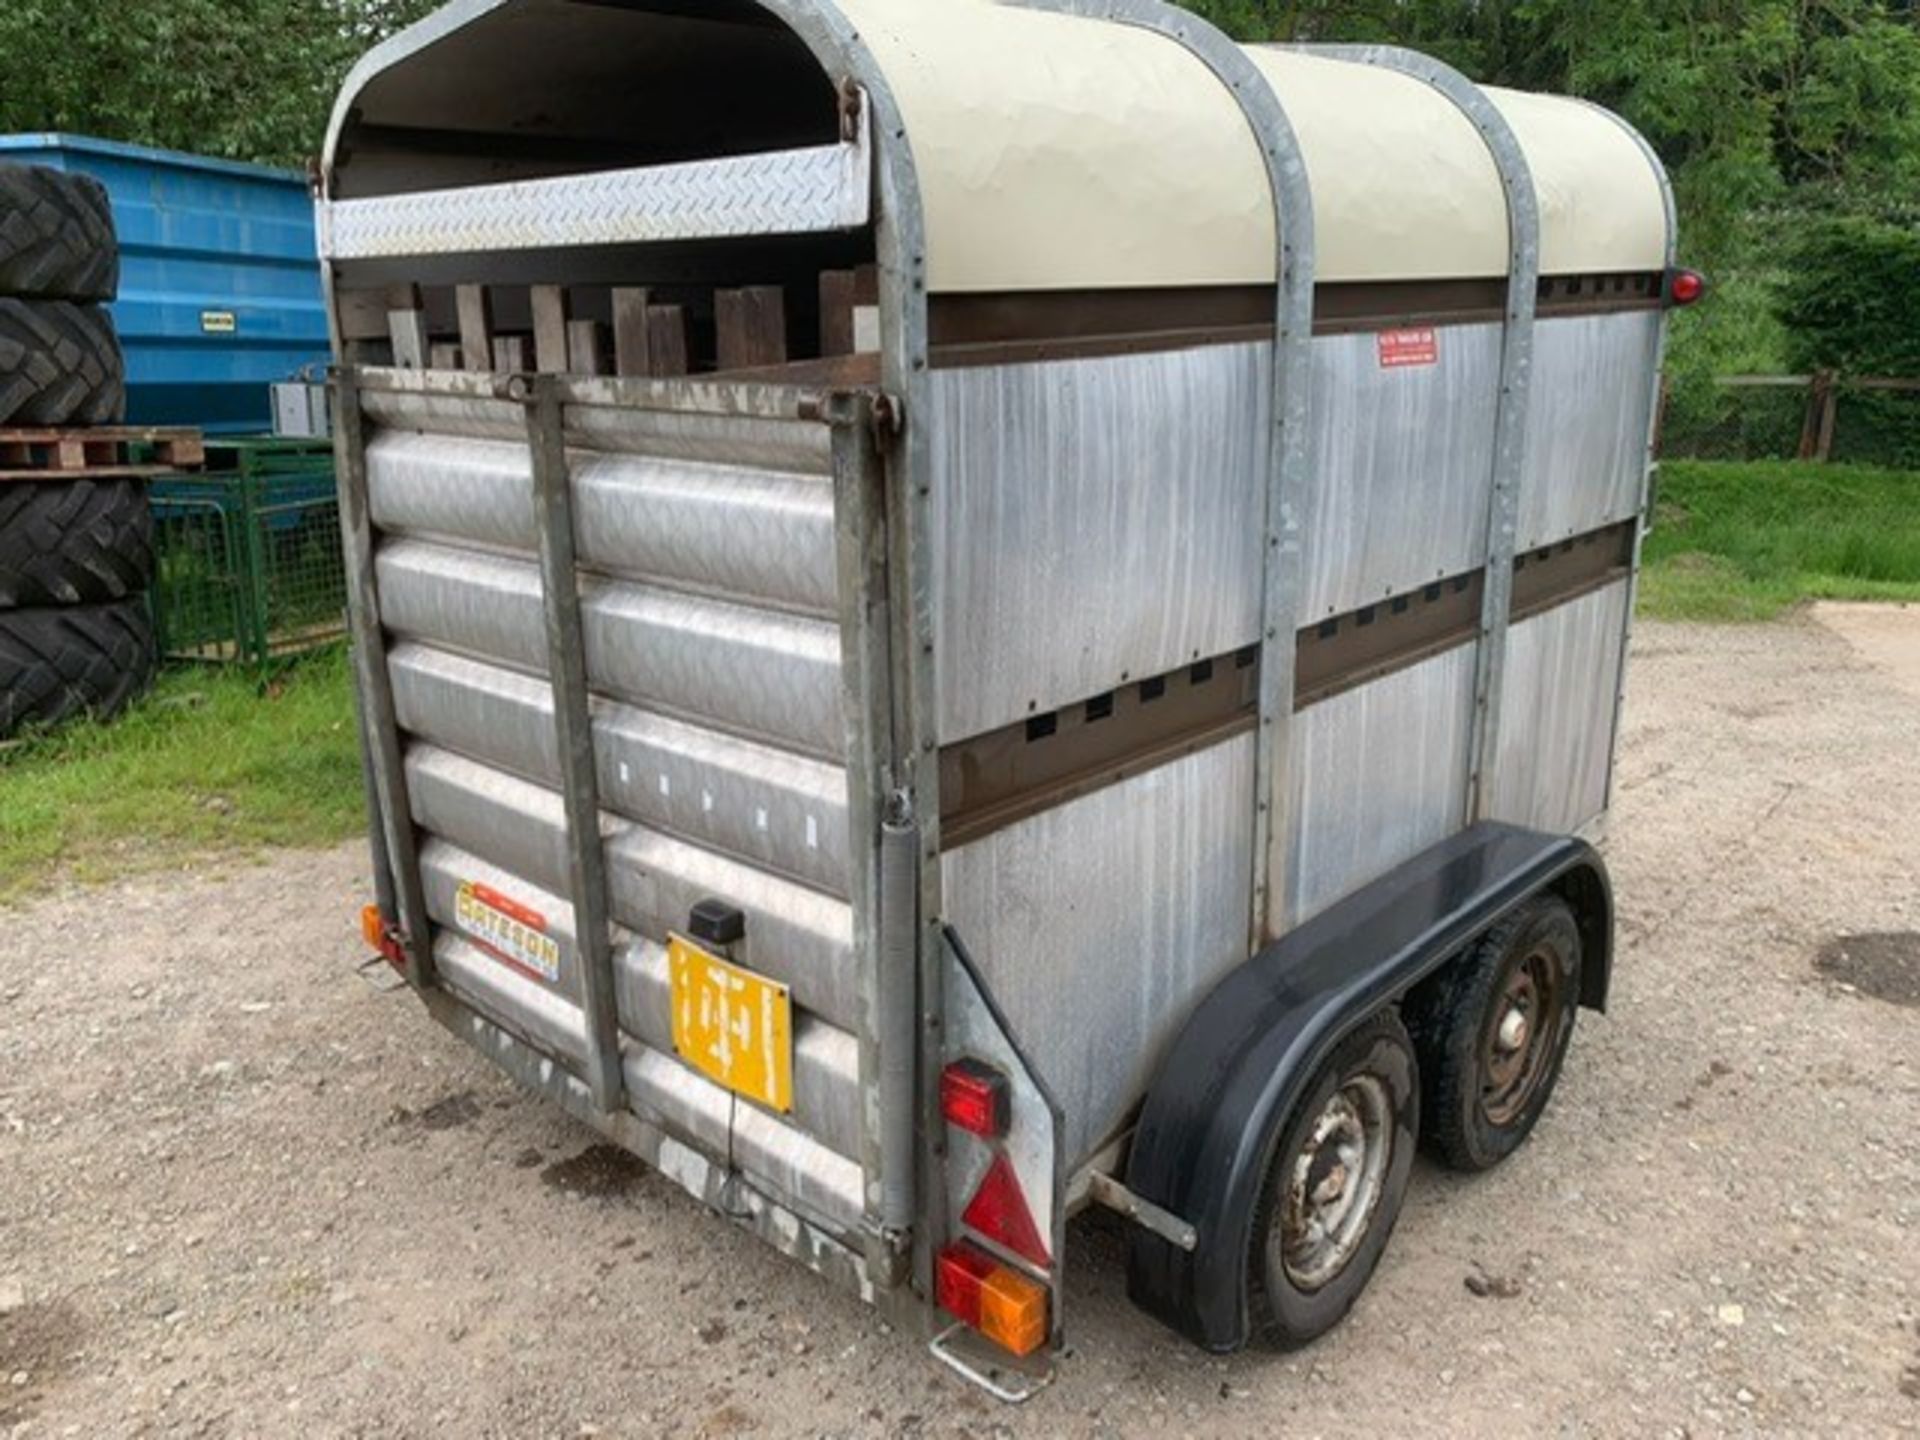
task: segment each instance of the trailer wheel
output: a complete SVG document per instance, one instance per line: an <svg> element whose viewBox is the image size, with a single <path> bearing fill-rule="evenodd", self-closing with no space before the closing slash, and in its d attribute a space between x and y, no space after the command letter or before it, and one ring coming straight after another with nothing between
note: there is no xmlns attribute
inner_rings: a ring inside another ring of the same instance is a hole
<svg viewBox="0 0 1920 1440"><path fill-rule="evenodd" d="M1404 1198L1418 1134L1418 1083L1414 1049L1398 1015L1388 1010L1368 1019L1346 1036L1321 1066L1273 1145L1253 1233L1250 1309L1256 1326L1270 1342L1289 1349L1311 1342L1341 1321L1366 1285L1389 1239Z"/></svg>
<svg viewBox="0 0 1920 1440"><path fill-rule="evenodd" d="M1419 1041L1424 1086L1422 1130L1431 1152L1452 1169L1467 1172L1485 1171L1506 1158L1525 1140L1549 1102L1570 1044L1579 1002L1582 952L1578 927L1568 904L1556 896L1535 897L1502 920L1469 951L1410 994L1406 1007L1410 1028Z"/></svg>
<svg viewBox="0 0 1920 1440"><path fill-rule="evenodd" d="M117 423L125 409L124 365L112 321L103 306L0 298L0 424L19 426L98 425Z"/></svg>

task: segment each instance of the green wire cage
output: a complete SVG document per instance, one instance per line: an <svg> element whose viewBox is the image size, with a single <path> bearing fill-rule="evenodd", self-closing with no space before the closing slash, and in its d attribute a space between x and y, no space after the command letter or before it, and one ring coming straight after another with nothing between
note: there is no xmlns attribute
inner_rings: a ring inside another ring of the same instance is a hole
<svg viewBox="0 0 1920 1440"><path fill-rule="evenodd" d="M331 442L283 438L207 439L205 471L156 478L149 487L159 557L153 604L162 653L169 659L255 665L329 645L345 636L345 588Z"/></svg>

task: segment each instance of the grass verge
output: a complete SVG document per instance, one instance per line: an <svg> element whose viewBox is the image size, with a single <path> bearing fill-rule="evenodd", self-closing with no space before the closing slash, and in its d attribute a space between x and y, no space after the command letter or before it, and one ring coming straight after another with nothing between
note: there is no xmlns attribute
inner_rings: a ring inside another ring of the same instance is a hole
<svg viewBox="0 0 1920 1440"><path fill-rule="evenodd" d="M1920 601L1920 473L1841 465L1673 460L1663 463L1653 530L1646 539L1640 595L1642 612L1659 618L1725 621L1765 620L1800 602L1817 599Z"/></svg>
<svg viewBox="0 0 1920 1440"><path fill-rule="evenodd" d="M363 794L346 651L338 648L294 662L266 677L240 670L183 669L165 672L152 693L112 724L76 723L0 750L0 904L17 899L42 886L57 869L86 880L165 865L188 853L237 853L266 847L328 844L358 833L363 824Z"/></svg>

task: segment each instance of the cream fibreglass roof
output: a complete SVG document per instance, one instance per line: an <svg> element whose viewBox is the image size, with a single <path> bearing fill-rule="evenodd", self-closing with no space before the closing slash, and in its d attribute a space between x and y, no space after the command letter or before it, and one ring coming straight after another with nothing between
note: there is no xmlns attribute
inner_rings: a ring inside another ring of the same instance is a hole
<svg viewBox="0 0 1920 1440"><path fill-rule="evenodd" d="M1516 133L1531 170L1541 215L1543 274L1571 274L1655 270L1667 264L1667 218L1660 180L1632 135L1618 121L1596 108L1571 99L1487 87L1485 91Z"/></svg>
<svg viewBox="0 0 1920 1440"><path fill-rule="evenodd" d="M941 292L1270 283L1275 276L1274 201L1256 141L1234 95L1177 41L1143 29L983 0L837 0L875 56L900 109L923 198L930 290ZM1374 67L1262 46L1246 52L1274 88L1298 136L1314 194L1316 277L1323 282L1502 276L1508 267L1507 211L1496 168L1472 123L1426 82ZM1659 181L1631 136L1608 116L1575 101L1490 90L1533 167L1542 211L1545 273L1651 270L1664 264L1666 219Z"/></svg>
<svg viewBox="0 0 1920 1440"><path fill-rule="evenodd" d="M1273 200L1258 145L1233 95L1182 45L1142 29L978 0L839 0L883 71L899 107L922 193L931 290L948 291L1221 284L1273 279L1275 249Z"/></svg>

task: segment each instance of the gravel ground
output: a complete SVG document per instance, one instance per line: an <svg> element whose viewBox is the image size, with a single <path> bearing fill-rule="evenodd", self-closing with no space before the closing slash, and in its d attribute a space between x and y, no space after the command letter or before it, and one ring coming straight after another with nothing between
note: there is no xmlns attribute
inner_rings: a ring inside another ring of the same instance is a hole
<svg viewBox="0 0 1920 1440"><path fill-rule="evenodd" d="M1648 625L1640 632L1611 842L1624 940L1611 1015L1582 1018L1566 1082L1531 1145L1494 1175L1463 1181L1422 1165L1387 1259L1349 1324L1307 1353L1205 1357L1127 1307L1120 1232L1098 1219L1075 1226L1068 1304L1076 1347L1050 1391L1016 1411L974 1394L865 1309L595 1146L591 1134L516 1091L398 995L379 995L351 974L366 863L358 847L59 893L0 919L0 1434L32 1435L1274 1434L1920 1434L1920 1010L1909 1003L1920 917L1920 708L1913 691L1917 612L1872 622L1863 648L1812 616L1751 630Z"/></svg>

